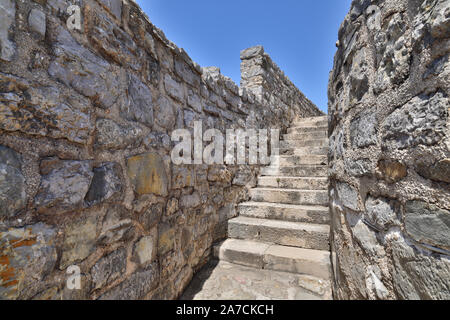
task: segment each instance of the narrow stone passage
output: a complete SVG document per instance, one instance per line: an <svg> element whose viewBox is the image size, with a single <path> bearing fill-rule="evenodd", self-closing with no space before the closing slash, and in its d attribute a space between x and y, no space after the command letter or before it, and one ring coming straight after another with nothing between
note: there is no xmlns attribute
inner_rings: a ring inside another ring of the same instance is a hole
<svg viewBox="0 0 450 320"><path fill-rule="evenodd" d="M238 205L239 216L229 221L228 230L228 239L214 248L214 257L219 260L213 261L195 276L191 284L185 292L182 299L310 299L332 299L331 284L331 268L329 242L329 226L327 168L327 116L296 120L280 144L280 155L271 166L263 169L258 180L258 186L250 191L251 201Z"/></svg>

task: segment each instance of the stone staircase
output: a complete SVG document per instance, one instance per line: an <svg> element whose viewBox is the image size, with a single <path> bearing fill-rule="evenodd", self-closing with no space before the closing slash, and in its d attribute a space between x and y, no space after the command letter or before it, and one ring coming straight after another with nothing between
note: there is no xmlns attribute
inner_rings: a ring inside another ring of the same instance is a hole
<svg viewBox="0 0 450 320"><path fill-rule="evenodd" d="M264 168L257 187L251 190L251 201L238 205L239 216L229 221L228 232L230 238L214 248L215 257L222 261L252 268L285 272L302 276L299 286L321 299L331 299L331 268L329 244L329 222L327 180L327 117L317 117L297 120L288 131L280 145L280 155L276 161L280 165ZM304 299L310 299L311 295L306 295Z"/></svg>

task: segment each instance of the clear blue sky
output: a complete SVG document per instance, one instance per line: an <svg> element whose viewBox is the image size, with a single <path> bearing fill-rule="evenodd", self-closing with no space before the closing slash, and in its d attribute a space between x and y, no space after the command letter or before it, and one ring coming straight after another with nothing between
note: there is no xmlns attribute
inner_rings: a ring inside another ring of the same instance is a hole
<svg viewBox="0 0 450 320"><path fill-rule="evenodd" d="M333 58L336 51L335 44L339 27L350 7L351 0L151 0L137 0L139 4L156 26L163 30L167 37L178 46L184 48L191 58L202 66L219 66L223 75L231 77L239 86L240 80L240 63L239 54L241 50L259 44L263 45L266 51L297 87L323 111L327 112L327 86L329 73L332 68Z"/></svg>

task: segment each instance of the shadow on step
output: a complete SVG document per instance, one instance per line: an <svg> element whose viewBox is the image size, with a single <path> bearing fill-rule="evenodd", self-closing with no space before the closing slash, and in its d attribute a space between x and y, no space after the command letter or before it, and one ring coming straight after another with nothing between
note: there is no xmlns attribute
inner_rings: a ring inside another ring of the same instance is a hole
<svg viewBox="0 0 450 320"><path fill-rule="evenodd" d="M195 274L191 282L185 290L179 299L180 300L194 300L195 296L200 292L201 292L203 288L205 283L211 276L214 270L218 266L219 260L211 258L206 265Z"/></svg>

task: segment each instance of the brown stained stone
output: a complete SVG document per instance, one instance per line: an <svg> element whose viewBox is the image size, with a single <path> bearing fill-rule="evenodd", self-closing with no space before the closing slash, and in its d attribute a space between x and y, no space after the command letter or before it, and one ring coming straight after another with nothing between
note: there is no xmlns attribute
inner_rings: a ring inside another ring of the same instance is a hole
<svg viewBox="0 0 450 320"><path fill-rule="evenodd" d="M377 171L380 177L390 183L394 183L399 181L406 177L407 175L407 167L404 165L396 161L384 160L383 160L378 163L378 166Z"/></svg>
<svg viewBox="0 0 450 320"><path fill-rule="evenodd" d="M138 195L151 194L155 194L161 196L168 196L168 179L163 160L157 153L147 153L141 155L135 156L127 159L127 170L129 178L135 189L135 191Z"/></svg>

